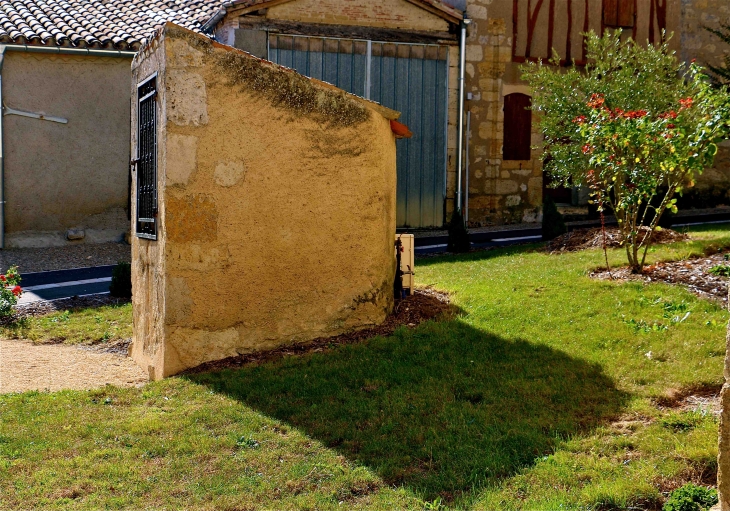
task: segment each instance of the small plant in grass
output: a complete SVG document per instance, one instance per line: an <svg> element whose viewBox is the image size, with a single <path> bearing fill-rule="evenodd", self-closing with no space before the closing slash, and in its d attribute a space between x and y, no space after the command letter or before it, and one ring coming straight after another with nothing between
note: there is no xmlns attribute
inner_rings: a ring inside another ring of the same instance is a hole
<svg viewBox="0 0 730 511"><path fill-rule="evenodd" d="M726 88L714 89L698 64L681 65L667 44L642 46L630 39L622 41L619 31L608 31L602 38L591 32L587 38L587 56L589 63L583 72L575 68L529 64L523 68L523 77L534 89L533 108L540 112L540 125L545 138L546 170L557 184L587 186L599 211L609 210L616 216L629 264L635 273L641 273L652 238L665 211L677 212L676 195L693 185L694 178L713 163L719 141L730 136L730 96Z"/></svg>
<svg viewBox="0 0 730 511"><path fill-rule="evenodd" d="M699 411L690 411L692 412L677 413L673 413L666 417L660 420L660 424L664 427L675 432L684 432L689 431L697 427L704 417L703 413Z"/></svg>
<svg viewBox="0 0 730 511"><path fill-rule="evenodd" d="M127 262L120 262L112 269L112 280L109 289L110 294L115 297L124 298L131 298L132 294L131 268L131 264Z"/></svg>
<svg viewBox="0 0 730 511"><path fill-rule="evenodd" d="M13 307L16 305L19 298L22 294L22 289L20 285L21 278L16 266L11 266L5 274L0 274L0 282L2 282L2 287L0 290L0 317L6 317L11 315L13 311Z"/></svg>
<svg viewBox="0 0 730 511"><path fill-rule="evenodd" d="M661 510L666 511L706 511L718 502L717 492L715 489L703 487L688 483L672 492Z"/></svg>
<svg viewBox="0 0 730 511"><path fill-rule="evenodd" d="M723 265L718 265L713 267L708 270L708 273L719 276L726 277L730 277L730 265L721 264Z"/></svg>
<svg viewBox="0 0 730 511"><path fill-rule="evenodd" d="M235 445L239 448L255 449L259 447L259 442L252 438L244 435L238 438Z"/></svg>

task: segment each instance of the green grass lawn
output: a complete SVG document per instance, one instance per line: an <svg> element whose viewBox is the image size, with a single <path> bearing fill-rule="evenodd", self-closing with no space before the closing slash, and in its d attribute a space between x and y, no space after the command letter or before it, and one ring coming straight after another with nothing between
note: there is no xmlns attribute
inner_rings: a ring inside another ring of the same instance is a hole
<svg viewBox="0 0 730 511"><path fill-rule="evenodd" d="M127 303L119 305L111 305L94 308L83 308L58 312L38 317L25 317L14 323L6 325L0 325L0 338L11 339L24 339L39 343L94 344L132 337L132 322L131 305Z"/></svg>
<svg viewBox="0 0 730 511"><path fill-rule="evenodd" d="M698 299L679 287L592 281L586 272L603 264L600 250L550 256L529 246L417 260L417 281L451 292L459 313L451 319L398 330L390 337L239 369L170 379L138 389L107 388L91 392L26 393L0 396L0 509L384 509L564 510L659 509L665 492L689 481L711 483L716 471L717 421L706 409L681 410L658 406L672 396L720 389L728 315L719 305ZM697 230L693 241L653 249L651 260L680 258L730 245L728 225ZM609 253L613 265L623 264L621 251ZM42 335L55 336L53 324Z"/></svg>

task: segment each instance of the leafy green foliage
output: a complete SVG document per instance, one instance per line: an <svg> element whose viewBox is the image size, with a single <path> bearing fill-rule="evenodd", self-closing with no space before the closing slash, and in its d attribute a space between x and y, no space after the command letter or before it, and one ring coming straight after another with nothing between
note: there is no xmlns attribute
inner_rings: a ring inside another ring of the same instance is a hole
<svg viewBox="0 0 730 511"><path fill-rule="evenodd" d="M622 42L619 31L608 31L602 38L591 32L587 39L588 64L583 72L574 68L564 70L541 63L525 65L522 76L534 89L533 108L539 112L541 128L545 138L546 170L558 184L587 186L600 212L608 208L617 217L629 263L635 272L641 272L652 236L665 210L676 212L676 194L693 185L693 178L713 163L719 141L730 136L730 96L725 89L713 89L697 64L681 65L666 44L644 47L629 39Z"/></svg>
<svg viewBox="0 0 730 511"><path fill-rule="evenodd" d="M471 248L468 231L466 228L464 220L460 210L457 210L453 212L448 228L448 238L447 251L454 253L460 253L469 252Z"/></svg>
<svg viewBox="0 0 730 511"><path fill-rule="evenodd" d="M20 274L18 272L17 266L11 266L5 274L0 274L0 317L11 316L14 307L17 303L18 299L22 294L22 289L19 284L21 280Z"/></svg>
<svg viewBox="0 0 730 511"><path fill-rule="evenodd" d="M718 265L713 267L708 270L708 272L714 275L726 277L730 277L730 265L721 264L723 265Z"/></svg>
<svg viewBox="0 0 730 511"><path fill-rule="evenodd" d="M131 298L132 294L131 264L127 262L120 262L112 269L112 280L109 289L110 294L115 297L124 298Z"/></svg>
<svg viewBox="0 0 730 511"><path fill-rule="evenodd" d="M542 240L551 240L567 232L567 229L562 215L558 210L556 205L552 198L548 196L543 203Z"/></svg>
<svg viewBox="0 0 730 511"><path fill-rule="evenodd" d="M689 483L673 491L661 510L666 511L705 511L718 502L717 490L699 486Z"/></svg>

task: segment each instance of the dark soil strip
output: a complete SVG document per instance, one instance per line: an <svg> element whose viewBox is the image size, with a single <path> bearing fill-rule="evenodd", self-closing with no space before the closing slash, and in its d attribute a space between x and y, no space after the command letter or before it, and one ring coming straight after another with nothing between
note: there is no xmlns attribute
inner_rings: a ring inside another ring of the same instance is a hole
<svg viewBox="0 0 730 511"><path fill-rule="evenodd" d="M589 274L593 278L604 280L658 282L682 285L700 297L716 301L727 305L728 299L728 278L710 273L710 269L718 266L730 264L722 253L678 261L662 262L645 267L643 274L633 274L628 267L612 269L610 273L604 269L598 270Z"/></svg>
<svg viewBox="0 0 730 511"><path fill-rule="evenodd" d="M268 351L241 355L220 360L208 362L194 368L186 370L181 374L192 374L224 370L230 368L236 368L251 364L256 364L278 359L288 356L300 356L315 352L325 351L339 345L352 344L377 336L389 336L400 326L414 327L425 321L446 316L453 310L453 306L449 303L448 295L429 289L419 289L412 295L397 302L393 313L379 326L343 334L333 337L319 338L306 343L287 346Z"/></svg>
<svg viewBox="0 0 730 511"><path fill-rule="evenodd" d="M594 228L590 229L577 229L562 235L554 239L547 244L545 250L551 253L571 252L593 248L603 248L603 234L601 228ZM660 231L655 231L652 237L652 244L658 244L671 243L688 240L688 235L674 231L670 229L664 229ZM606 227L606 248L617 248L621 246L621 237L620 230L616 227ZM642 233L646 234L648 230L647 228L642 228Z"/></svg>

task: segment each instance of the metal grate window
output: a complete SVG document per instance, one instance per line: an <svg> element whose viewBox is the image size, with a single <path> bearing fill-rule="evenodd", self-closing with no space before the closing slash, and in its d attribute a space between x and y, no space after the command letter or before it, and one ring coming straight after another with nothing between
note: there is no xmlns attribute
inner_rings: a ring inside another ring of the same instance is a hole
<svg viewBox="0 0 730 511"><path fill-rule="evenodd" d="M143 238L156 239L157 229L157 167L156 100L156 76L153 76L138 86L138 111L137 174L136 235Z"/></svg>

